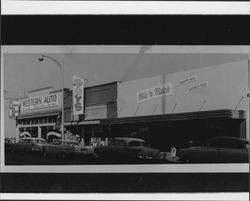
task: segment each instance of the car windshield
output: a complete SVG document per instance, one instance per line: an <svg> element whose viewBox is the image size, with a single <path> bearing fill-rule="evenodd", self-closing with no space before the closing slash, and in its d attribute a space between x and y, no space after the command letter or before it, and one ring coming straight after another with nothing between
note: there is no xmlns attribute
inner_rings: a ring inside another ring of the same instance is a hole
<svg viewBox="0 0 250 201"><path fill-rule="evenodd" d="M128 146L132 147L133 145L133 147L136 146L145 146L145 142L143 141L133 141L129 142Z"/></svg>
<svg viewBox="0 0 250 201"><path fill-rule="evenodd" d="M126 142L127 141L118 139L114 139L110 142L110 146L126 146Z"/></svg>
<svg viewBox="0 0 250 201"><path fill-rule="evenodd" d="M32 139L28 139L24 140L24 143L31 143L32 141Z"/></svg>
<svg viewBox="0 0 250 201"><path fill-rule="evenodd" d="M62 142L56 140L51 143L54 145L60 145L61 143Z"/></svg>
<svg viewBox="0 0 250 201"><path fill-rule="evenodd" d="M80 144L77 142L69 142L70 145L75 146Z"/></svg>

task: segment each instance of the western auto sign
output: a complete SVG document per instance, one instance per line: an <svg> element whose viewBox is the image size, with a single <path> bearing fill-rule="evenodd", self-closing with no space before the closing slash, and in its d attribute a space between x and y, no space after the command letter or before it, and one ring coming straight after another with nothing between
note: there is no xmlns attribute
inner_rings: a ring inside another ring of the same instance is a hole
<svg viewBox="0 0 250 201"><path fill-rule="evenodd" d="M73 76L73 114L76 115L84 114L84 79L78 78L80 77Z"/></svg>
<svg viewBox="0 0 250 201"><path fill-rule="evenodd" d="M48 94L36 96L30 97L21 101L21 113L24 112L29 112L39 110L52 109L58 109L61 107L61 103L60 99L61 93L55 93L53 94Z"/></svg>
<svg viewBox="0 0 250 201"><path fill-rule="evenodd" d="M143 102L151 99L168 95L171 95L172 93L172 84L170 83L166 83L168 84L160 85L156 86L151 88L140 91L137 94L137 103Z"/></svg>

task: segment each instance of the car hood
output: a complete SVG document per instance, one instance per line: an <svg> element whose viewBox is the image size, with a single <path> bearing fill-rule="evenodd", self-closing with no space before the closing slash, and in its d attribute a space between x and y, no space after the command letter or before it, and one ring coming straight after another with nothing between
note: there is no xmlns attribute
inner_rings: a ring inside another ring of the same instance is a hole
<svg viewBox="0 0 250 201"><path fill-rule="evenodd" d="M191 146L193 147L183 148L179 150L182 151L193 150L204 149L209 149L212 147L202 146Z"/></svg>
<svg viewBox="0 0 250 201"><path fill-rule="evenodd" d="M130 147L128 148L141 150L142 149L146 151L159 152L160 150L152 148L140 146L136 147ZM95 149L101 150L104 149L115 148L117 147L109 146L103 146L99 147L95 147Z"/></svg>

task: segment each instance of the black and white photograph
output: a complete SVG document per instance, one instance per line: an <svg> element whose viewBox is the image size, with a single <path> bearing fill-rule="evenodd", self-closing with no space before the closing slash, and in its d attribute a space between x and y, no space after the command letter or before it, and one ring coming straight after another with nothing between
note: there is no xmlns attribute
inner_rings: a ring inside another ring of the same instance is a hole
<svg viewBox="0 0 250 201"><path fill-rule="evenodd" d="M4 166L23 165L70 165L135 164L155 164L248 163L249 135L249 85L248 47L244 46L219 47L211 46L207 47L187 46L144 46L95 46L63 47L43 47L39 54L39 47L9 47L14 52L30 48L30 53L3 53L5 125L4 136Z"/></svg>
<svg viewBox="0 0 250 201"><path fill-rule="evenodd" d="M4 10L1 28L1 119L0 152L0 198L45 199L51 198L58 199L121 200L186 200L247 200L249 196L249 125L250 93L249 2L193 2L137 1L133 3L125 1L99 2L91 1L63 2L57 1L25 2L11 1L5 0L3 4Z"/></svg>

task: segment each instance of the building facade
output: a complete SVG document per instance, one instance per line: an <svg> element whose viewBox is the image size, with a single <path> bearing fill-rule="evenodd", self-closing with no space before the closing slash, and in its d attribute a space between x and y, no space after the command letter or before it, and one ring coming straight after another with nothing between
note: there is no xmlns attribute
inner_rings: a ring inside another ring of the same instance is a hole
<svg viewBox="0 0 250 201"><path fill-rule="evenodd" d="M123 130L122 136L127 133L144 138L149 141L154 146L162 150L166 149L169 150L171 146L186 146L190 141L194 141L198 144L204 143L209 138L219 136L225 136L240 137L249 139L249 73L247 61L238 62L203 68L170 74L165 74L154 77L137 80L121 83L118 88L118 118L113 124L114 130Z"/></svg>
<svg viewBox="0 0 250 201"><path fill-rule="evenodd" d="M248 65L246 61L237 62L170 74L163 74L158 76L124 82L114 82L85 88L84 97L84 114L75 116L72 112L72 91L66 88L64 92L65 124L65 129L71 133L79 135L84 144L88 144L93 137L105 138L122 137L136 137L144 139L154 147L158 148L163 151L169 151L171 146L182 147L186 146L191 140L199 144L203 143L209 138L219 136L228 136L245 138L249 139L249 72ZM28 92L28 97L20 99L20 115L17 119L17 136L22 132L26 130L31 132L33 136L45 138L47 132L56 128L61 109L61 91L50 88L46 88Z"/></svg>

